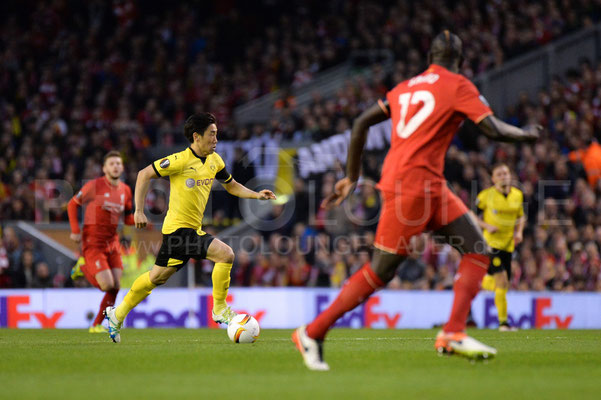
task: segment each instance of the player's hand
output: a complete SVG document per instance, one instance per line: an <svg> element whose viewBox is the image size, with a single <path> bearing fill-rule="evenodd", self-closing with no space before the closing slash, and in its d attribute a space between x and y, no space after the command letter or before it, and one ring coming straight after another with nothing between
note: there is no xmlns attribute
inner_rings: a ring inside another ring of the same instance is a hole
<svg viewBox="0 0 601 400"><path fill-rule="evenodd" d="M134 219L135 227L139 229L141 229L146 227L148 223L147 217L145 215L143 211L136 211L134 214Z"/></svg>
<svg viewBox="0 0 601 400"><path fill-rule="evenodd" d="M523 129L526 134L525 141L531 143L536 142L539 138L543 128L541 125L535 124L537 125L529 125L523 128Z"/></svg>
<svg viewBox="0 0 601 400"><path fill-rule="evenodd" d="M495 226L487 223L486 230L492 234L496 233L498 230L499 229Z"/></svg>
<svg viewBox="0 0 601 400"><path fill-rule="evenodd" d="M327 210L340 205L349 195L353 191L356 186L356 182L351 181L347 176L337 182L334 188L334 192L325 198L321 203L321 207Z"/></svg>
<svg viewBox="0 0 601 400"><path fill-rule="evenodd" d="M514 235L514 239L515 245L516 245L520 244L523 240L523 234L519 232L515 232Z"/></svg>
<svg viewBox="0 0 601 400"><path fill-rule="evenodd" d="M81 241L82 236L81 233L77 234L73 233L70 234L70 239L77 243L80 243Z"/></svg>
<svg viewBox="0 0 601 400"><path fill-rule="evenodd" d="M261 200L275 200L276 198L275 194L271 191L266 189L264 190L262 190L258 193L259 195L258 199Z"/></svg>

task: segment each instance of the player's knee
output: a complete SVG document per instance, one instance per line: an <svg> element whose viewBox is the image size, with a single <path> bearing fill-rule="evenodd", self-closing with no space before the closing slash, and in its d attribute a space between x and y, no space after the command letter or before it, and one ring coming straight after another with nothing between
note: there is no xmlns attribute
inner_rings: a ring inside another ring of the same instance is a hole
<svg viewBox="0 0 601 400"><path fill-rule="evenodd" d="M391 281L394 277L397 268L393 268L386 266L378 264L373 264L372 262L371 268L376 275L382 282L386 284Z"/></svg>
<svg viewBox="0 0 601 400"><path fill-rule="evenodd" d="M234 252L231 247L230 248L228 245L226 250L225 248L222 254L220 262L227 263L233 263L235 258L235 256Z"/></svg>
<svg viewBox="0 0 601 400"><path fill-rule="evenodd" d="M100 290L103 290L101 291L106 292L114 290L115 288L114 282L99 282Z"/></svg>
<svg viewBox="0 0 601 400"><path fill-rule="evenodd" d="M161 275L157 275L155 276L151 276L150 279L151 283L157 286L159 286L164 284L167 282L168 278L169 277Z"/></svg>

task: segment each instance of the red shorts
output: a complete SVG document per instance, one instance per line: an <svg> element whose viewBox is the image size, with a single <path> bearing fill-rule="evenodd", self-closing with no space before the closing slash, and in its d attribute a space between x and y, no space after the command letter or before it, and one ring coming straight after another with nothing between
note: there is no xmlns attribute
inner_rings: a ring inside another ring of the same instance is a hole
<svg viewBox="0 0 601 400"><path fill-rule="evenodd" d="M374 243L375 247L390 253L402 255L407 255L410 238L425 231L434 231L448 224L468 212L467 206L445 185L440 188L432 191L427 195L398 194L382 191L383 201Z"/></svg>
<svg viewBox="0 0 601 400"><path fill-rule="evenodd" d="M94 287L99 288L99 285L95 277L97 273L106 270L115 269L119 269L123 270L123 267L120 252L112 250L110 251L92 247L83 249L83 256L85 260L85 264L81 268L86 278Z"/></svg>

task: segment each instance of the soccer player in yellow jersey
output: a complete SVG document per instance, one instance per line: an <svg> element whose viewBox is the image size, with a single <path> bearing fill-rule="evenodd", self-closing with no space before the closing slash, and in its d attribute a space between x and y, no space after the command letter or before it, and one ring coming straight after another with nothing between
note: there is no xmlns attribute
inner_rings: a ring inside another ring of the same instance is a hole
<svg viewBox="0 0 601 400"><path fill-rule="evenodd" d="M488 273L484 278L482 284L482 289L495 291L495 304L498 312L499 326L499 331L511 331L516 329L508 324L507 301L506 295L509 287L509 281L511 277L511 267L512 253L516 245L522 242L526 218L523 211L523 193L511 184L511 173L509 168L505 163L493 166L492 175L493 186L482 191L478 194L476 203L478 208L482 211L482 218L478 218L479 225L483 230L484 237L487 243L491 247L490 262Z"/></svg>
<svg viewBox="0 0 601 400"><path fill-rule="evenodd" d="M229 246L213 236L202 231L202 219L214 179L218 179L228 192L236 197L265 200L276 199L274 194L271 190L252 191L234 180L227 171L223 160L215 151L217 143L217 129L215 117L209 113L201 113L190 116L186 121L184 128L184 134L191 144L187 149L156 161L139 172L135 189L135 206L134 221L137 228L144 228L147 224L147 219L144 213L144 205L151 178L169 177L171 189L168 211L163 224L163 241L152 270L141 275L137 278L121 303L116 307L106 307L105 316L109 323L109 335L114 342L120 342L120 329L125 318L132 309L151 293L156 286L163 284L191 258L200 259L208 259L216 263L212 272L213 294L213 304L212 317L215 322L228 324L236 314L226 303L226 299L230 281L230 273L234 259L234 252Z"/></svg>

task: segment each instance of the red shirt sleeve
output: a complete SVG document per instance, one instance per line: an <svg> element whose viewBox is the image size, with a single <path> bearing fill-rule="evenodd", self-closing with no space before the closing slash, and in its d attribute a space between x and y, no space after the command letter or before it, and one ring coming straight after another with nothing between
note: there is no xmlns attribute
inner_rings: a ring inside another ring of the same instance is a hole
<svg viewBox="0 0 601 400"><path fill-rule="evenodd" d="M85 204L86 204L93 200L94 196L95 181L90 181L84 185L80 191L69 201L67 208L69 221L72 233L77 234L81 232L78 219L78 208Z"/></svg>
<svg viewBox="0 0 601 400"><path fill-rule="evenodd" d="M76 195L72 198L78 206L84 205L88 203L94 199L95 191L95 186L96 180L92 180L94 181L87 182Z"/></svg>
<svg viewBox="0 0 601 400"><path fill-rule="evenodd" d="M68 217L71 228L71 232L75 234L79 234L80 230L78 218L78 209L80 206L75 200L75 196L68 203L67 209L68 211Z"/></svg>
<svg viewBox="0 0 601 400"><path fill-rule="evenodd" d="M456 92L455 101L455 110L463 114L472 121L477 124L483 120L484 118L493 114L485 99L481 96L475 85L467 79L463 78L459 82Z"/></svg>

